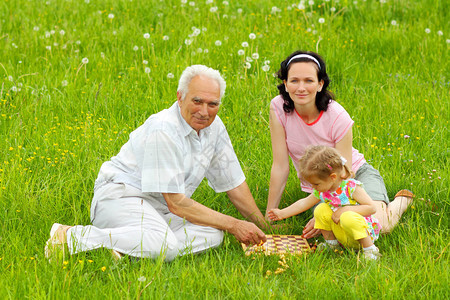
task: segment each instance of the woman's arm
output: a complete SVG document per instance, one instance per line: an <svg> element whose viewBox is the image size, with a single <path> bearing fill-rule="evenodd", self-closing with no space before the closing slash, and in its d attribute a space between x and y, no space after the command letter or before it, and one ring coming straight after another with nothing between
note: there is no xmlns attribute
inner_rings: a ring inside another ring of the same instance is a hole
<svg viewBox="0 0 450 300"><path fill-rule="evenodd" d="M353 193L352 198L361 205L351 205L342 207L335 211L332 216L333 221L338 225L340 218L341 214L346 211L353 211L363 216L370 216L376 212L376 206L374 202L363 188L357 185Z"/></svg>
<svg viewBox="0 0 450 300"><path fill-rule="evenodd" d="M350 170L352 171L352 137L353 139L352 132L352 128L350 128L341 140L337 143L336 144L335 149L347 160L346 165L349 169Z"/></svg>
<svg viewBox="0 0 450 300"><path fill-rule="evenodd" d="M271 209L278 207L289 175L289 156L286 141L286 135L283 127L277 118L275 113L271 108L270 115L270 127L272 148L273 160L271 171L270 179L268 200L266 212L266 219L267 217L267 212Z"/></svg>

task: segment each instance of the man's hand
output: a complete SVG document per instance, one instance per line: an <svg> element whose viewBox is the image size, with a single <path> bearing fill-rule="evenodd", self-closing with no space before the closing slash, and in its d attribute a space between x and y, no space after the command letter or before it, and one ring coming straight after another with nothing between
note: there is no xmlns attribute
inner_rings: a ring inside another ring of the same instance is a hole
<svg viewBox="0 0 450 300"><path fill-rule="evenodd" d="M313 217L306 225L303 230L303 237L307 239L315 237L321 234L321 233L320 229L316 229L314 228L315 220Z"/></svg>
<svg viewBox="0 0 450 300"><path fill-rule="evenodd" d="M253 223L241 220L236 220L229 232L235 236L238 241L243 243L247 245L252 244L259 244L262 240L262 242L266 242L266 237L264 233Z"/></svg>

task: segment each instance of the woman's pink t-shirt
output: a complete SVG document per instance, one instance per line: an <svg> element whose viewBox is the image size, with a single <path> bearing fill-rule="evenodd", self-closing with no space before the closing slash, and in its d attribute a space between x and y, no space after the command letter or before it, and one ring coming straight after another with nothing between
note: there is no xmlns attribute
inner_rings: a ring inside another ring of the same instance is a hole
<svg viewBox="0 0 450 300"><path fill-rule="evenodd" d="M275 111L276 116L284 128L286 136L286 142L289 154L297 172L297 176L300 178L300 172L298 162L300 158L304 153L306 148L311 145L321 145L333 147L341 140L352 126L354 122L344 108L336 101L332 101L328 106L327 111L322 111L318 119L312 123L308 124L304 122L295 110L290 113L283 112L283 97L279 95L271 101L270 109ZM355 173L366 161L363 154L359 153L356 149L352 148L352 168ZM307 182L302 182L301 187L304 192L312 193L313 189Z"/></svg>

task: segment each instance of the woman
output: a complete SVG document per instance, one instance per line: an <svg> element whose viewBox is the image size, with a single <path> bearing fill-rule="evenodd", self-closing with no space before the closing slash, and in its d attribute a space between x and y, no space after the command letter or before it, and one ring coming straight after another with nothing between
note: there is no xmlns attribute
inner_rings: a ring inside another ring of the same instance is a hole
<svg viewBox="0 0 450 300"><path fill-rule="evenodd" d="M277 77L283 81L278 87L280 94L271 101L270 112L270 124L273 158L266 215L267 220L267 212L274 208L278 208L289 174L289 157L291 157L299 177L300 172L298 162L307 147L311 145L323 145L335 148L346 160L346 166L352 171L355 178L363 183L366 191L376 204L377 210L374 216L380 221L383 233L390 232L415 196L409 190L402 190L397 193L394 200L390 203L383 180L378 171L368 164L362 154L352 147L352 131L353 121L343 107L333 100L334 95L327 89L330 82L323 59L317 53L305 51L296 51L290 55L282 63ZM318 235L319 231L314 229L314 218L305 227L303 231L304 236L308 238ZM311 186L306 182L302 180L301 185L302 190L308 193L312 192Z"/></svg>

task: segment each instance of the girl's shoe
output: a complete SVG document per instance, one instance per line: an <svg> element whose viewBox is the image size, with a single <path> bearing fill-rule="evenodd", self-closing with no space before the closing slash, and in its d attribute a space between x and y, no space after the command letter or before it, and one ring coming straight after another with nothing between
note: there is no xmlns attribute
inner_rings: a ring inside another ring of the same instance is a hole
<svg viewBox="0 0 450 300"><path fill-rule="evenodd" d="M378 248L373 249L364 251L364 258L367 260L378 260L381 255Z"/></svg>
<svg viewBox="0 0 450 300"><path fill-rule="evenodd" d="M316 252L330 251L335 252L335 251L340 249L341 248L339 244L335 245L330 245L330 244L326 242L322 242L317 245Z"/></svg>

